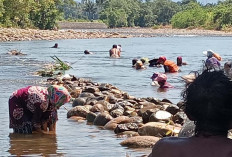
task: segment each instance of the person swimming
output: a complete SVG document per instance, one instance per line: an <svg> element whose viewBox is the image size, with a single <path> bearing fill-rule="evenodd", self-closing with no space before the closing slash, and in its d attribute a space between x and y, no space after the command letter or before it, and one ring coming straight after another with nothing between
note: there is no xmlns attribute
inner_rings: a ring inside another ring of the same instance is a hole
<svg viewBox="0 0 232 157"><path fill-rule="evenodd" d="M58 48L58 43L54 43L56 44L50 48Z"/></svg>

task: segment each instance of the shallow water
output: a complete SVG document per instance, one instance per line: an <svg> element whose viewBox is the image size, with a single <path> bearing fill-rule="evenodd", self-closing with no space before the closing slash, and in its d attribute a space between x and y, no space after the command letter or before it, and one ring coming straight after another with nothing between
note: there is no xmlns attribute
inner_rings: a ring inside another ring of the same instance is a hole
<svg viewBox="0 0 232 157"><path fill-rule="evenodd" d="M211 49L220 54L223 59L222 64L232 58L230 50L232 37L211 37L189 36L173 36L171 37L139 38L107 39L77 39L73 40L41 41L8 42L0 43L0 82L1 92L0 97L1 107L0 112L1 124L0 128L1 156L15 156L19 155L36 156L120 156L139 156L150 153L151 149L144 149L136 150L123 147L118 144L125 139L117 137L112 131L104 130L92 125L86 125L86 122L76 122L73 120L69 120L65 117L67 112L63 107L59 111L59 120L57 126L57 134L52 136L46 135L11 135L12 131L8 127L9 120L8 117L8 99L11 93L16 89L30 85L39 85L44 78L33 76L33 72L40 68L42 64L53 61L50 56L56 55L62 60L72 63L72 69L66 72L75 76L89 78L96 82L110 83L136 97L153 97L161 99L166 98L176 103L181 100L180 92L184 88L184 84L180 77L192 71L200 70L202 67L202 61L206 58L202 53L203 50ZM147 67L147 70L136 70L131 67L131 60L134 58L148 57L150 59L164 55L169 59L175 61L177 56L183 56L183 61L189 64L180 68L182 72L174 74L168 74L168 81L175 87L164 92L158 92L156 87L150 85L151 81L150 78L154 72L163 72L163 68ZM121 44L123 50L121 59L112 59L108 57L108 51L114 44ZM6 53L13 49L19 50L28 55L22 56L11 56ZM92 55L83 55L85 49L95 53ZM60 48L55 49L49 48L57 42ZM71 104L67 104L66 107L71 109Z"/></svg>

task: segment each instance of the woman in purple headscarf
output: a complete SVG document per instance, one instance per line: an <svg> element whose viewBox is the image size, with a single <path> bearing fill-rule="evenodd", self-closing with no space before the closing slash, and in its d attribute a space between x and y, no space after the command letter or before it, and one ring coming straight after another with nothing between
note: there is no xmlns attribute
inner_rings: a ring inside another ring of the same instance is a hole
<svg viewBox="0 0 232 157"><path fill-rule="evenodd" d="M45 123L47 127L54 126L57 120L57 109L69 101L71 97L67 89L61 86L53 85L49 87L34 86L30 86L16 90L9 98L9 117L10 123L9 127L13 129L14 133L30 134L34 131L40 132L47 131L47 128L43 128ZM49 130L55 130L55 128Z"/></svg>

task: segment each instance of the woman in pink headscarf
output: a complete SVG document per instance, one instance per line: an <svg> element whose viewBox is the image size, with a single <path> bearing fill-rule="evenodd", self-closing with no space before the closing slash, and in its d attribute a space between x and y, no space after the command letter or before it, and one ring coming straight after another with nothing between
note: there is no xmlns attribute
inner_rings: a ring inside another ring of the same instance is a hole
<svg viewBox="0 0 232 157"><path fill-rule="evenodd" d="M53 85L49 87L34 86L30 86L16 90L9 98L9 117L10 123L9 127L13 129L14 133L30 134L34 131L40 132L47 131L47 128L43 128L44 123L46 127L55 126L57 119L57 109L69 101L71 97L67 89L62 86ZM54 131L56 128L51 129Z"/></svg>
<svg viewBox="0 0 232 157"><path fill-rule="evenodd" d="M159 85L160 87L158 88L173 88L173 86L167 82L167 76L165 74L161 73L154 73L152 77L151 76L152 81L156 81Z"/></svg>

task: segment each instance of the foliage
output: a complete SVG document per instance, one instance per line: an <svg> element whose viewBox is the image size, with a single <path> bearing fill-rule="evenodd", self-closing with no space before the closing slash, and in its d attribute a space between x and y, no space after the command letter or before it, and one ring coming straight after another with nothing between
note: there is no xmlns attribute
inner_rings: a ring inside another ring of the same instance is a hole
<svg viewBox="0 0 232 157"><path fill-rule="evenodd" d="M195 3L191 3L191 6L195 6L190 9L188 9L184 11L178 13L173 16L171 22L173 27L176 28L186 28L190 27L193 28L204 27L207 20L209 16L207 13L208 12L199 5L200 4Z"/></svg>
<svg viewBox="0 0 232 157"><path fill-rule="evenodd" d="M157 16L157 22L160 24L169 24L171 19L173 15L180 11L180 7L174 2L170 0L158 0L154 1L153 7L153 11Z"/></svg>
<svg viewBox="0 0 232 157"><path fill-rule="evenodd" d="M61 60L56 56L52 56L50 57L56 61L56 65L55 63L54 68L56 70L68 70L72 67L70 65L66 63Z"/></svg>

